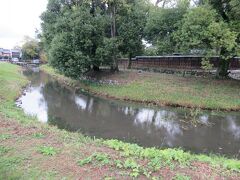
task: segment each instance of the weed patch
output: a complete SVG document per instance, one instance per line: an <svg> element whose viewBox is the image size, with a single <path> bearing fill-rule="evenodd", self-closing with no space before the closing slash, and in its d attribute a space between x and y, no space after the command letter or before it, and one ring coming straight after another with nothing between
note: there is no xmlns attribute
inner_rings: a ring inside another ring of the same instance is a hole
<svg viewBox="0 0 240 180"><path fill-rule="evenodd" d="M89 164L93 161L93 157L91 156L90 156L86 158L78 161L78 165L81 166L85 166L83 165Z"/></svg>
<svg viewBox="0 0 240 180"><path fill-rule="evenodd" d="M97 161L101 163L101 165L105 165L110 163L110 159L108 155L104 153L96 153L95 152L94 157Z"/></svg>
<svg viewBox="0 0 240 180"><path fill-rule="evenodd" d="M46 136L44 134L40 133L34 133L32 136L35 138L40 139L44 138Z"/></svg>
<svg viewBox="0 0 240 180"><path fill-rule="evenodd" d="M110 158L107 154L103 153L95 153L90 156L86 158L79 161L78 160L78 165L80 166L84 166L84 165L92 163L93 161L97 161L97 162L101 164L99 165L106 165L110 163Z"/></svg>
<svg viewBox="0 0 240 180"><path fill-rule="evenodd" d="M164 150L153 148L144 148L139 146L135 144L126 143L116 140L107 140L102 143L115 150L120 151L122 155L126 157L131 156L141 159L146 159L150 160L148 164L149 168L156 171L158 169L165 166L169 166L172 169L174 169L175 165L179 165L182 167L189 167L193 161L198 161L203 162L230 170L236 171L240 171L240 161L232 159L228 159L223 157L213 155L209 156L205 155L194 155L188 152L184 152L183 150L179 149L162 149Z"/></svg>
<svg viewBox="0 0 240 180"><path fill-rule="evenodd" d="M57 150L53 147L47 146L41 146L39 147L38 148L38 152L39 152L44 155L51 156L53 156L57 154Z"/></svg>

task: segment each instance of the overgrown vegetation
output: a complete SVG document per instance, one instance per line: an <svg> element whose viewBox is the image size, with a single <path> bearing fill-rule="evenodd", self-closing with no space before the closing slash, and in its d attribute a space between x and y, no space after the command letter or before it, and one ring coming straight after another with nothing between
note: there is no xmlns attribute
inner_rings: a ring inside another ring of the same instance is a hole
<svg viewBox="0 0 240 180"><path fill-rule="evenodd" d="M114 178L119 179L132 177L133 178L141 178L158 179L159 177L173 179L186 179L192 177L192 180L198 176L199 171L195 171L198 167L197 163L201 163L211 171L211 174L207 174L206 171L202 171L200 177L238 177L240 169L240 161L217 156L195 155L179 149L168 149L162 150L155 148L144 148L134 144L125 143L117 140L112 140L92 139L84 136L79 133L73 133L64 131L48 125L39 123L33 118L24 115L23 111L19 109L14 105L14 101L21 91L22 86L26 85L27 81L20 72L18 67L10 64L2 63L0 65L0 80L5 87L10 87L14 84L15 88L8 89L8 94L2 87L0 93L1 97L0 116L0 132L1 136L0 143L0 179L21 179L37 178L41 177L47 179L61 178L70 179L82 177L82 176L94 179L103 178ZM9 73L1 73L4 71ZM181 171L185 172L183 175Z"/></svg>

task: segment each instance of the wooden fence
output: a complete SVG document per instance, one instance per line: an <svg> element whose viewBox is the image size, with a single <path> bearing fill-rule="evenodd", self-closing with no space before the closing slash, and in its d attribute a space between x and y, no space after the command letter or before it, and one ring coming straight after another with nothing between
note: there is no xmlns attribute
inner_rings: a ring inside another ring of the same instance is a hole
<svg viewBox="0 0 240 180"><path fill-rule="evenodd" d="M132 59L132 68L160 68L177 69L181 69L196 70L201 69L201 62L203 58L204 57L198 56L136 56L138 57ZM236 57L238 58L233 58L230 63L230 69L240 69L240 57ZM216 68L219 66L219 57L211 57L210 59L210 63L213 64L213 67ZM128 59L119 59L119 65L122 66L127 67L128 63Z"/></svg>

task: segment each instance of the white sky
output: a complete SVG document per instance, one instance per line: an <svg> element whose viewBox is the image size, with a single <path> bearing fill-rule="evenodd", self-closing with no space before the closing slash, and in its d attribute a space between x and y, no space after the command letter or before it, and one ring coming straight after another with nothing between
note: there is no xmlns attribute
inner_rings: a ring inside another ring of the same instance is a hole
<svg viewBox="0 0 240 180"><path fill-rule="evenodd" d="M47 3L47 0L0 0L0 48L12 48L16 45L20 44L23 39L24 36L27 35L33 37L35 36L35 28L40 29L40 22L41 22L39 17L43 11L45 11Z"/></svg>

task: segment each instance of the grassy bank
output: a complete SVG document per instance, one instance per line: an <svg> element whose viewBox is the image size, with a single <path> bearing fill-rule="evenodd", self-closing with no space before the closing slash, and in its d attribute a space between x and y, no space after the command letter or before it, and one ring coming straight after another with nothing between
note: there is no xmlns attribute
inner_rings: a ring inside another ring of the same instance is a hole
<svg viewBox="0 0 240 180"><path fill-rule="evenodd" d="M40 179L75 179L79 178L98 179L129 179L133 178L152 179L208 179L210 178L217 179L221 177L230 178L238 178L240 174L240 161L216 156L196 155L177 149L168 149L162 150L154 148L143 148L137 145L125 143L115 140L92 139L84 136L79 133L72 133L64 131L48 125L37 122L36 119L25 115L21 110L14 105L14 101L21 91L22 87L26 85L28 82L21 73L19 67L10 64L0 63L0 80L1 84L0 95L1 99L0 114L0 179ZM65 79L66 82L75 83L69 79Z"/></svg>
<svg viewBox="0 0 240 180"><path fill-rule="evenodd" d="M95 94L107 96L112 98L144 103L148 103L158 105L162 105L177 106L219 110L234 111L240 110L240 95L239 91L240 87L240 82L235 80L218 80L209 78L193 77L182 77L174 75L151 73L144 72L140 74L136 72L131 73L127 72L125 73L119 73L112 77L118 81L123 81L127 82L120 85L110 85L86 82L80 85ZM46 65L41 68L50 74L54 75L59 78L76 85L80 82L72 81L57 73L49 66Z"/></svg>

